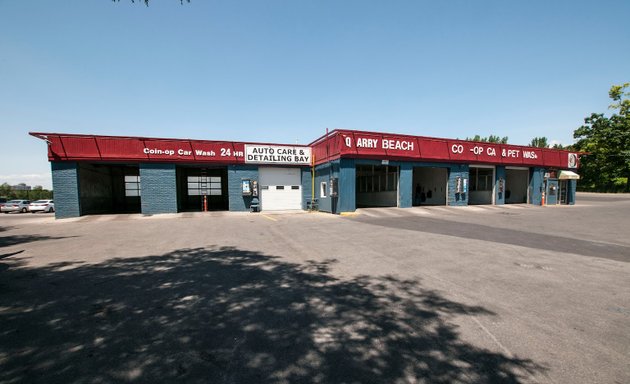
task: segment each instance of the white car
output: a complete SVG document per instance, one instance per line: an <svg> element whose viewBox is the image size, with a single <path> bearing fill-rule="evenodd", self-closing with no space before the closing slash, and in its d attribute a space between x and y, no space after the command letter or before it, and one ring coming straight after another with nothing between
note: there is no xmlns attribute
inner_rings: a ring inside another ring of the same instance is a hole
<svg viewBox="0 0 630 384"><path fill-rule="evenodd" d="M28 207L31 201L27 200L11 200L4 203L4 204L0 209L3 213L7 214L10 212L19 212L24 213L28 211Z"/></svg>
<svg viewBox="0 0 630 384"><path fill-rule="evenodd" d="M32 202L28 207L28 208L31 213L42 212L54 212L54 201L52 200L39 200Z"/></svg>

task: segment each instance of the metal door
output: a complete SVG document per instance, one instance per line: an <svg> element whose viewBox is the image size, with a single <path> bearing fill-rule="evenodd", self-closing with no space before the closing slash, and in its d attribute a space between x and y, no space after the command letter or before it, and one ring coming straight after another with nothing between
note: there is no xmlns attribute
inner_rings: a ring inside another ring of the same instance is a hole
<svg viewBox="0 0 630 384"><path fill-rule="evenodd" d="M559 191L558 184L558 180L556 179L548 179L547 182L547 189L546 193L547 197L546 205L554 205L558 203L558 195Z"/></svg>

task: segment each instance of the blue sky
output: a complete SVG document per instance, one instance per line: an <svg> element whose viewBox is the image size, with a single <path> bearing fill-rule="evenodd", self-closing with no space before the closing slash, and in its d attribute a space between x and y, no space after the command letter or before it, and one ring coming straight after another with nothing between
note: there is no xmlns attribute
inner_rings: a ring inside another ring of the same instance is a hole
<svg viewBox="0 0 630 384"><path fill-rule="evenodd" d="M51 186L45 143L26 134L31 131L294 143L308 143L329 129L345 128L453 138L493 134L509 137L512 144L526 144L535 136L545 136L555 143L572 144L572 133L591 112L607 112L609 86L630 81L630 30L627 19L630 9L629 1L447 1L261 0L223 1L195 0L181 6L178 0L152 0L149 7L126 0L116 3L106 0L0 0L0 131L4 140L0 154L0 182Z"/></svg>

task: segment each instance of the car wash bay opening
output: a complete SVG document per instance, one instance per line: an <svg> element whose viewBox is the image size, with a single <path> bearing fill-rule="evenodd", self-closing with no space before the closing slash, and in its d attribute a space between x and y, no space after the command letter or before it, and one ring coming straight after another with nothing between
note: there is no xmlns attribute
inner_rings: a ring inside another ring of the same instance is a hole
<svg viewBox="0 0 630 384"><path fill-rule="evenodd" d="M560 150L439 138L346 130L335 130L306 145L298 145L200 140L66 134L37 132L30 135L46 140L53 178L57 218L110 213L141 213L145 215L197 211L261 211L318 209L330 213L352 212L363 207L463 206L469 205L536 204L574 204L580 153Z"/></svg>

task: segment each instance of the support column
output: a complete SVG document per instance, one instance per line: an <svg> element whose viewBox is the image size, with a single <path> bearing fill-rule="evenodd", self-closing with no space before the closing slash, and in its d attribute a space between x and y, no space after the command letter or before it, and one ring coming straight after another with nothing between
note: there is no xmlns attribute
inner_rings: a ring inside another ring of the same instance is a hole
<svg viewBox="0 0 630 384"><path fill-rule="evenodd" d="M143 163L139 165L141 196L141 210L142 214L176 213L178 211L177 206L177 199L176 164L148 163Z"/></svg>
<svg viewBox="0 0 630 384"><path fill-rule="evenodd" d="M542 191L543 185L545 168L532 168L530 176L529 197L529 203L535 205L541 205L542 199Z"/></svg>
<svg viewBox="0 0 630 384"><path fill-rule="evenodd" d="M343 158L339 160L339 169L338 173L339 181L339 195L336 212L338 213L345 212L354 212L356 209L356 168L354 159L349 159Z"/></svg>
<svg viewBox="0 0 630 384"><path fill-rule="evenodd" d="M244 165L230 165L227 172L228 194L229 211L249 211L253 197L251 196L243 196L242 191L242 180L247 179L258 182L259 173L258 170L258 166ZM259 187L259 194L260 192L260 185Z"/></svg>
<svg viewBox="0 0 630 384"><path fill-rule="evenodd" d="M505 166L496 166L495 169L496 169L495 173L496 177L495 182L496 189L495 198L495 205L501 205L505 204L505 200L506 178L506 170ZM501 182L500 184L501 178L503 181L503 191L500 191Z"/></svg>
<svg viewBox="0 0 630 384"><path fill-rule="evenodd" d="M450 167L448 185L448 200L447 204L451 206L464 206L468 205L468 191L470 186L469 177L469 166L466 164L458 164ZM457 193L457 178L461 178L462 188L460 193ZM464 190L464 180L466 183L466 187Z"/></svg>
<svg viewBox="0 0 630 384"><path fill-rule="evenodd" d="M301 176L302 198L302 209L305 210L307 209L307 203L311 204L310 203L312 196L312 181L311 168L310 167L306 168L301 168Z"/></svg>
<svg viewBox="0 0 630 384"><path fill-rule="evenodd" d="M567 187L567 203L570 205L574 205L575 203L577 180L568 180Z"/></svg>
<svg viewBox="0 0 630 384"><path fill-rule="evenodd" d="M413 189L413 167L411 163L401 163L400 168L400 173L398 187L398 207L403 208L408 208L412 207L413 201L412 202L413 196L412 197Z"/></svg>

